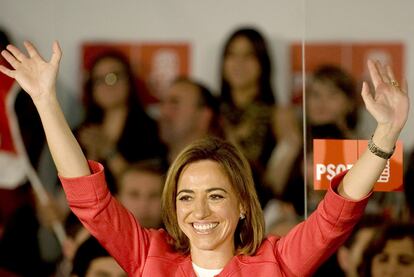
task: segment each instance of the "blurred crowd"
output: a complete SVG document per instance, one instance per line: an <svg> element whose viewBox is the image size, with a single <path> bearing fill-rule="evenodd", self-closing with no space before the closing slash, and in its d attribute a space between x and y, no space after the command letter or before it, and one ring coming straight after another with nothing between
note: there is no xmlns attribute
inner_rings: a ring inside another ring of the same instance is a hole
<svg viewBox="0 0 414 277"><path fill-rule="evenodd" d="M359 90L356 81L346 70L337 65L322 64L307 77L305 103L306 115L299 105L280 105L272 81L274 63L266 39L258 29L248 26L234 30L223 45L219 71L219 91L213 92L204 84L190 76L179 76L171 82L159 100L157 117L149 116L147 104L141 102L135 74L127 57L114 49L106 51L95 58L84 81L82 96L84 115L82 122L73 129L88 159L99 161L105 166L110 191L146 228L162 228L160 200L166 173L171 162L190 142L208 136L217 136L230 141L239 148L251 164L259 199L265 214L266 227L269 234L284 235L317 206L325 192L313 190L312 140L316 138L333 139L357 139L362 137L358 132L360 107ZM0 276L126 276L115 261L84 228L81 223L69 210L59 189L48 192L45 202L28 179L17 174L10 176L10 166L15 164L14 171L19 172L19 163L13 160L13 154L20 153L5 139L9 117L6 107L1 107L0 115L0 163L8 166L0 167ZM375 192L363 219L343 246L316 272L314 276L414 276L414 154L407 151L405 161L404 188L402 192ZM29 96L17 89L12 108L17 112L17 123L30 164L36 171L45 143L41 123ZM17 88L0 74L0 94L5 104L9 93ZM10 42L6 32L0 30L0 50L4 49ZM56 236L56 223L63 227L64 237ZM6 63L0 56L0 64ZM95 275L104 272L108 275Z"/></svg>

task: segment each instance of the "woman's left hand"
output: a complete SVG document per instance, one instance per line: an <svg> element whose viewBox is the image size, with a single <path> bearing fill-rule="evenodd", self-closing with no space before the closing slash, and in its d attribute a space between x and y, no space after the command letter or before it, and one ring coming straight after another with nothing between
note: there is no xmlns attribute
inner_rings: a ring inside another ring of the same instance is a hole
<svg viewBox="0 0 414 277"><path fill-rule="evenodd" d="M409 109L409 101L407 85L405 81L400 85L396 80L393 72L390 66L384 67L380 62L369 60L368 63L369 72L376 92L372 95L369 90L368 84L364 82L361 94L367 109L376 120L379 127L386 131L388 136L397 137L407 121Z"/></svg>

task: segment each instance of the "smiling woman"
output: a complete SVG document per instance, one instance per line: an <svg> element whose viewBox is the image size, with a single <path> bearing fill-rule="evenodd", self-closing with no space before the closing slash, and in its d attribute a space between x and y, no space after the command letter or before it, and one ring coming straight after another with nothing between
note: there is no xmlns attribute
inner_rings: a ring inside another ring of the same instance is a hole
<svg viewBox="0 0 414 277"><path fill-rule="evenodd" d="M407 120L409 100L405 83L399 86L390 67L384 67L378 62L369 61L368 66L375 90L375 95L371 94L365 82L361 94L368 110L379 123L371 140L375 150L367 149L349 171L333 178L330 188L314 213L305 221L299 224L284 237L263 236L263 215L255 192L250 169L246 160L234 146L219 139L209 138L193 143L181 152L170 168L162 198L163 216L168 233L163 230L146 229L110 194L106 185L103 166L93 161L87 161L69 128L56 97L55 85L61 54L60 46L54 42L52 59L48 63L42 58L32 44L25 42L28 57L11 44L1 54L12 65L12 70L0 65L0 71L17 80L24 90L29 93L40 115L51 152L60 176L70 207L89 231L95 236L130 276L265 276L310 276L324 260L332 254L344 241L363 213L374 184L385 167L387 161L384 157L392 152L397 139Z"/></svg>
<svg viewBox="0 0 414 277"><path fill-rule="evenodd" d="M244 212L234 191L226 175L221 169L219 165L213 161L203 160L189 165L182 173L178 186L177 205L176 209L178 223L179 227L191 243L192 262L204 268L220 268L224 267L223 262L232 258L234 254L234 237L240 216ZM221 257L214 255L216 259L205 259L206 255L217 251L219 251Z"/></svg>
<svg viewBox="0 0 414 277"><path fill-rule="evenodd" d="M163 218L167 229L175 241L175 248L185 253L190 250L190 238L186 232L187 228L180 223L180 217L189 214L189 223L194 222L199 223L212 218L225 218L222 223L218 220L209 222L219 222L217 229L213 233L232 231L230 236L234 242L230 244L232 249L232 257L234 253L252 255L261 244L264 234L264 220L255 190L250 168L245 158L235 147L218 139L210 138L192 144L179 155L169 171L163 196ZM203 263L208 262L204 259Z"/></svg>

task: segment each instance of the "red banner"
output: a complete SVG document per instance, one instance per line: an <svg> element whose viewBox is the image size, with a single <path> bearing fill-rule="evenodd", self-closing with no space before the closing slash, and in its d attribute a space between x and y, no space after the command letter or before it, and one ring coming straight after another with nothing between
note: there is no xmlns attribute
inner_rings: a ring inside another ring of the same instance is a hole
<svg viewBox="0 0 414 277"><path fill-rule="evenodd" d="M378 60L384 64L390 65L393 69L397 80L401 80L404 75L404 61L405 51L404 44L400 42L349 42L345 41L341 42L311 42L307 41L305 47L305 68L306 74L310 73L320 66L326 64L336 65L344 69L352 75L359 84L364 80L369 80L369 78L366 64L368 59L373 59ZM302 100L302 47L300 43L293 43L291 46L291 64L293 80L292 96L291 99L293 103L300 103Z"/></svg>
<svg viewBox="0 0 414 277"><path fill-rule="evenodd" d="M313 171L314 177L314 190L323 190L327 189L332 178L339 173L352 167L357 160L367 148L368 142L367 140L341 140L319 139L314 139L313 143L314 151L313 157L314 161ZM401 191L403 188L403 145L401 141L397 141L396 148L394 154L388 162L385 168L374 187L374 191Z"/></svg>

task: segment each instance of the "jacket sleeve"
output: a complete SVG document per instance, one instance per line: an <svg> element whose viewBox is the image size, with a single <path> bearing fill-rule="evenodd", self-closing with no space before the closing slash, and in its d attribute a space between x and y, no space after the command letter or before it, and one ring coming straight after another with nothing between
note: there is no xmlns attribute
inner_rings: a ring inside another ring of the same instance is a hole
<svg viewBox="0 0 414 277"><path fill-rule="evenodd" d="M279 258L286 270L295 276L308 276L314 272L318 267L322 263L339 248L350 234L352 229L359 220L363 214L365 207L368 202L370 194L358 201L352 201L341 196L335 192L346 172L343 172L331 181L331 185L324 198L320 203L314 213L311 214L308 219L299 224L286 235L279 240L275 246L275 253Z"/></svg>
<svg viewBox="0 0 414 277"><path fill-rule="evenodd" d="M107 250L127 273L132 274L142 269L148 253L151 231L142 228L135 219L110 193L106 185L103 166L100 164L89 160L89 164L92 175L75 178L67 178L59 177L62 183L70 208L78 217L82 223L90 232Z"/></svg>

